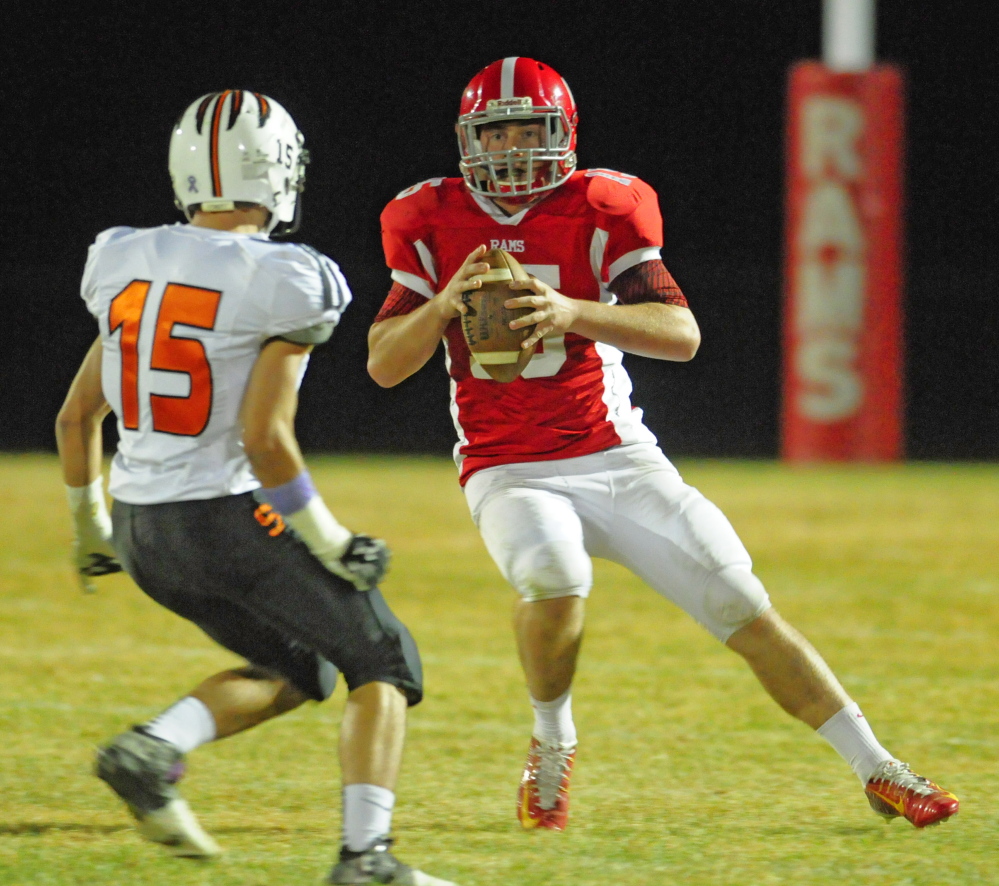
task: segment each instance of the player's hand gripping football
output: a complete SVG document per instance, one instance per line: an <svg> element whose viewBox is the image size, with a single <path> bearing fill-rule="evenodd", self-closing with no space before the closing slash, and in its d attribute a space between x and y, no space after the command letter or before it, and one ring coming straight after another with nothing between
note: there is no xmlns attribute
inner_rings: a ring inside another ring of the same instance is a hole
<svg viewBox="0 0 999 886"><path fill-rule="evenodd" d="M74 515L75 531L73 550L73 562L82 590L86 593L93 593L97 590L92 578L122 571L122 567L116 556L111 543L111 529L110 522L97 521L87 509L83 508Z"/></svg>
<svg viewBox="0 0 999 886"><path fill-rule="evenodd" d="M353 534L344 553L336 561L326 564L331 571L351 582L359 591L367 591L378 585L388 570L391 557L390 549L385 541L362 534Z"/></svg>
<svg viewBox="0 0 999 886"><path fill-rule="evenodd" d="M579 315L579 302L564 295L534 276L527 280L510 282L511 290L529 290L522 295L515 295L504 303L507 308L529 307L534 309L531 314L526 314L510 323L510 328L515 329L535 325L534 332L521 343L521 348L528 349L546 335L563 335L572 325Z"/></svg>
<svg viewBox="0 0 999 886"><path fill-rule="evenodd" d="M452 277L446 286L436 297L442 312L442 317L446 322L467 311L462 299L463 293L481 287L481 282L472 278L486 273L490 270L488 263L480 261L487 251L486 245L479 245L466 258L461 267Z"/></svg>

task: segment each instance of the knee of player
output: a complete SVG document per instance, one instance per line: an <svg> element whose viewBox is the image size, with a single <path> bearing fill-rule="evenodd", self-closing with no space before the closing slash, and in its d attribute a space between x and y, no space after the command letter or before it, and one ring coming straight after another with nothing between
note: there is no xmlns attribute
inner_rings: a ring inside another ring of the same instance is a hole
<svg viewBox="0 0 999 886"><path fill-rule="evenodd" d="M592 563L581 546L567 542L548 542L519 552L512 565L510 578L512 583L525 600L539 600L570 596L587 597L592 583Z"/></svg>
<svg viewBox="0 0 999 886"><path fill-rule="evenodd" d="M770 607L769 597L762 583L747 564L721 568L711 576L706 585L704 595L704 612L723 640L758 617Z"/></svg>

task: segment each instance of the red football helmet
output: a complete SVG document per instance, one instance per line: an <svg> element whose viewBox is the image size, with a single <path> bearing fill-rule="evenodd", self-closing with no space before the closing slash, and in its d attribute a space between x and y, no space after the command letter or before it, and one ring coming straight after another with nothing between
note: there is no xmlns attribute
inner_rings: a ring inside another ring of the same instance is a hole
<svg viewBox="0 0 999 886"><path fill-rule="evenodd" d="M525 57L509 57L492 63L476 74L464 91L456 128L461 156L460 169L468 188L474 193L489 197L499 197L516 202L525 197L553 189L565 182L576 167L575 145L578 116L574 99L567 83L558 73L543 63ZM486 152L478 138L483 125L515 121L540 122L544 124L541 147Z"/></svg>

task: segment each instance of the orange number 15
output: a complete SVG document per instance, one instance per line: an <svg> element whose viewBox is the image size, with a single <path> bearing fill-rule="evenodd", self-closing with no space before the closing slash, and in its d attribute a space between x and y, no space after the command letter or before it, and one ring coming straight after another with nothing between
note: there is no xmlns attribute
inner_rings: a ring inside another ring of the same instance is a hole
<svg viewBox="0 0 999 886"><path fill-rule="evenodd" d="M190 390L186 396L148 394L154 431L185 436L196 436L203 431L210 417L213 389L211 368L202 342L196 338L175 334L175 327L179 325L209 330L214 327L221 296L220 292L171 283L166 286L156 319L149 369L184 374L190 378ZM136 279L112 299L109 315L110 334L120 329L122 423L126 429L135 430L139 428L141 393L148 375L143 375L139 347L139 334L151 282Z"/></svg>

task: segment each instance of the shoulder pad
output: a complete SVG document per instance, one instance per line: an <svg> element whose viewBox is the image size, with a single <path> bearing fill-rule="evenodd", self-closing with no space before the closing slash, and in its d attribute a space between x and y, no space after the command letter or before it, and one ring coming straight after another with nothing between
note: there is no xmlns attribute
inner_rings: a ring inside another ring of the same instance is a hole
<svg viewBox="0 0 999 886"><path fill-rule="evenodd" d="M422 181L400 192L384 208L381 215L383 226L408 227L421 217L434 213L446 195L451 196L457 182L464 189L464 184L462 180L455 178L436 177Z"/></svg>
<svg viewBox="0 0 999 886"><path fill-rule="evenodd" d="M99 233L94 242L94 245L101 246L133 233L139 229L129 226L117 226L105 230Z"/></svg>
<svg viewBox="0 0 999 886"><path fill-rule="evenodd" d="M655 192L650 186L637 177L616 171L604 169L588 169L581 173L587 180L587 201L597 211L612 215L629 215L644 201L650 199L657 200Z"/></svg>

